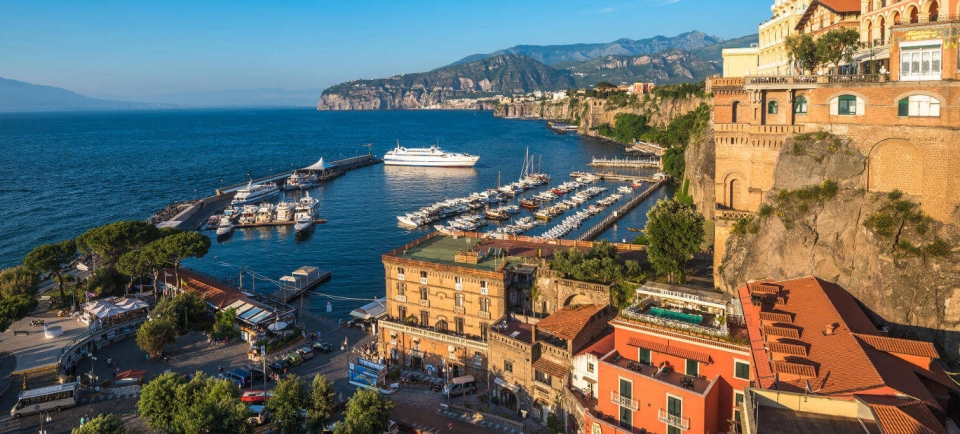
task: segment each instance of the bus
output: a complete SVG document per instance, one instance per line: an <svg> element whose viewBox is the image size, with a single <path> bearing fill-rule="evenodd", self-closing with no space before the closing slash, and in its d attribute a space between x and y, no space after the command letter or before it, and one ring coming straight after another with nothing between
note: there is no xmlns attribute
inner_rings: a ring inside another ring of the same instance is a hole
<svg viewBox="0 0 960 434"><path fill-rule="evenodd" d="M18 418L25 415L42 412L55 411L59 411L62 409L76 406L78 399L78 394L79 382L73 382L60 385L45 387L31 390L27 390L20 392L17 403L11 411L11 416Z"/></svg>

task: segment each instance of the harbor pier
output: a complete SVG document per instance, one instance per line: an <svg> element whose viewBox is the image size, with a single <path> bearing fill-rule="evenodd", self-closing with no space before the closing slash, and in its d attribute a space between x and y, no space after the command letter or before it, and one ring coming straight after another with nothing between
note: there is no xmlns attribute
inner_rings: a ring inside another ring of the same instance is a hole
<svg viewBox="0 0 960 434"><path fill-rule="evenodd" d="M639 194L635 194L628 202L618 208L605 218L597 223L575 239L579 241L592 241L604 231L615 223L627 213L652 194L656 190L663 185L664 180L658 180L652 184L649 188Z"/></svg>
<svg viewBox="0 0 960 434"><path fill-rule="evenodd" d="M281 277L280 280L282 287L269 296L269 297L282 303L286 303L312 289L327 281L331 278L331 271L320 270L316 267L308 266L304 266L295 271L291 275Z"/></svg>
<svg viewBox="0 0 960 434"><path fill-rule="evenodd" d="M640 168L653 167L660 168L662 164L660 157L636 158L598 158L594 157L591 163L588 163L588 166L595 167L613 167L636 168Z"/></svg>

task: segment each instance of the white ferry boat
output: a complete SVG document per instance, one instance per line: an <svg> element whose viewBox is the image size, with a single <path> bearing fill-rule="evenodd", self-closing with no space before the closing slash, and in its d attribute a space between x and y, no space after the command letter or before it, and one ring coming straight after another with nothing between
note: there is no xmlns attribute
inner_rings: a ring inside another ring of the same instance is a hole
<svg viewBox="0 0 960 434"><path fill-rule="evenodd" d="M473 167L479 159L479 157L464 153L457 153L445 152L437 146L432 146L429 148L409 148L401 147L398 142L397 147L391 151L387 152L383 159L385 165L420 166L453 167Z"/></svg>
<svg viewBox="0 0 960 434"><path fill-rule="evenodd" d="M274 183L254 184L250 181L247 186L238 190L231 203L233 206L257 203L269 197L279 194L280 190L278 186Z"/></svg>

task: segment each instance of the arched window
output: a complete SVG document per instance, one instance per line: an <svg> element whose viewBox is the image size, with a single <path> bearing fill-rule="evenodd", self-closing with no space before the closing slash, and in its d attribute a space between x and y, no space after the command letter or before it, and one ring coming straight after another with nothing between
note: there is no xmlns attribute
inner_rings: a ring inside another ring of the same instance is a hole
<svg viewBox="0 0 960 434"><path fill-rule="evenodd" d="M768 103L768 114L777 114L778 112L778 104L776 101L772 101Z"/></svg>
<svg viewBox="0 0 960 434"><path fill-rule="evenodd" d="M938 20L938 16L939 10L938 3L934 0L930 5L928 9L928 19L930 22L934 22Z"/></svg>
<svg viewBox="0 0 960 434"><path fill-rule="evenodd" d="M885 21L883 17L880 17L878 24L879 36L881 46L886 44Z"/></svg>
<svg viewBox="0 0 960 434"><path fill-rule="evenodd" d="M924 95L914 95L899 100L898 105L898 116L923 117L940 117L940 101L932 97Z"/></svg>
<svg viewBox="0 0 960 434"><path fill-rule="evenodd" d="M801 114L807 114L807 102L806 98L802 96L795 97L794 106L794 113Z"/></svg>

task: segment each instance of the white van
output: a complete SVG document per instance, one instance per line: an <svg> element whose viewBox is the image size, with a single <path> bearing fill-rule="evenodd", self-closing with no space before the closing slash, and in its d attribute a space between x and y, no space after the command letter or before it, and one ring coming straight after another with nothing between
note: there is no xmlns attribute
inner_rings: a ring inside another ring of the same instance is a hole
<svg viewBox="0 0 960 434"><path fill-rule="evenodd" d="M269 415L269 413L264 405L250 405L249 407L250 415L247 420L247 423L251 425L258 426L263 424L267 422Z"/></svg>
<svg viewBox="0 0 960 434"><path fill-rule="evenodd" d="M25 415L41 412L52 411L59 411L65 408L73 407L77 404L79 383L73 382L64 384L23 391L19 393L18 401L10 412L11 416L18 418Z"/></svg>
<svg viewBox="0 0 960 434"><path fill-rule="evenodd" d="M443 393L447 395L452 396L471 394L475 393L476 389L476 385L474 377L471 375L465 375L467 376L456 377L444 387Z"/></svg>

